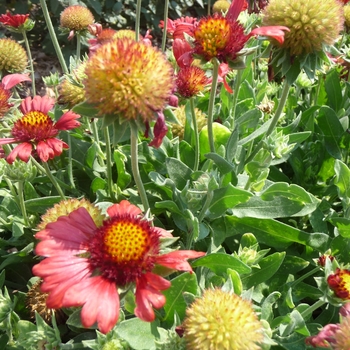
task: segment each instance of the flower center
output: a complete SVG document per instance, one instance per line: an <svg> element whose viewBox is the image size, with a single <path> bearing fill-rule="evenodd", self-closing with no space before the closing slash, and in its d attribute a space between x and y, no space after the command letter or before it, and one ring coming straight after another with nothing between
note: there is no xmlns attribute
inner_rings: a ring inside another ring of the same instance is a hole
<svg viewBox="0 0 350 350"><path fill-rule="evenodd" d="M58 130L54 128L54 123L52 119L47 115L39 111L30 111L17 121L16 121L12 130L12 135L20 141L25 142L31 141L36 142L52 137L56 136L58 134Z"/></svg>
<svg viewBox="0 0 350 350"><path fill-rule="evenodd" d="M89 244L90 262L93 271L98 273L122 286L134 281L145 271L150 271L154 268L155 257L159 252L159 235L147 221L139 218L126 215L119 217L115 217L105 222L103 226L99 229Z"/></svg>

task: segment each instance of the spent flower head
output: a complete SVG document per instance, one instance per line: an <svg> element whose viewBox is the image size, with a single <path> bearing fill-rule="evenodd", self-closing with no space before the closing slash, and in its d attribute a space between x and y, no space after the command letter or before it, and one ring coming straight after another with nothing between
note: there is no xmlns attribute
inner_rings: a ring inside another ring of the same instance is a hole
<svg viewBox="0 0 350 350"><path fill-rule="evenodd" d="M205 71L198 67L192 66L188 66L190 67L185 67L180 69L176 77L176 84L177 92L181 97L188 98L195 96L204 91L204 88L209 84L209 80L206 75Z"/></svg>
<svg viewBox="0 0 350 350"><path fill-rule="evenodd" d="M27 54L24 48L14 40L7 38L0 38L0 71L12 73L23 72L26 70L28 63L28 59Z"/></svg>
<svg viewBox="0 0 350 350"><path fill-rule="evenodd" d="M216 349L237 350L257 350L261 348L259 345L263 339L263 327L254 311L250 302L243 299L238 295L229 293L219 289L211 290L204 290L202 297L196 299L186 311L186 317L184 323L184 335L188 350Z"/></svg>
<svg viewBox="0 0 350 350"><path fill-rule="evenodd" d="M161 291L170 288L171 282L153 272L156 265L160 265L172 269L192 272L192 268L186 260L190 258L198 258L205 253L185 250L161 254L161 237L173 237L169 232L161 228L153 226L142 214L141 210L124 199L118 204L113 205L106 210L109 216L104 219L102 227L97 227L89 212L83 207L76 209L67 216L61 216L54 222L50 223L41 231L35 235L40 241L36 248L36 254L47 257L32 269L34 274L41 277L44 281L42 285L42 291L48 293L47 306L54 309L63 307L82 306L81 317L82 324L86 327L91 327L96 321L101 332L106 333L112 329L118 320L120 303L118 288L125 288L131 285L135 286L135 315L145 322L152 322L155 318L153 307L159 309L164 306L166 300Z"/></svg>

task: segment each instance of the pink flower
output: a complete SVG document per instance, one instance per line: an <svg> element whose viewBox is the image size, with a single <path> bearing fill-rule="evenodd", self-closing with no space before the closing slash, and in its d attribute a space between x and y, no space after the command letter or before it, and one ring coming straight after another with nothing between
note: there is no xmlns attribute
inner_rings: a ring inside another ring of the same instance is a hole
<svg viewBox="0 0 350 350"><path fill-rule="evenodd" d="M317 335L308 337L306 339L306 344L310 345L314 347L319 347L330 348L332 343L333 344L336 342L334 338L334 336L336 332L339 328L339 324L329 324L322 328L322 330Z"/></svg>
<svg viewBox="0 0 350 350"><path fill-rule="evenodd" d="M23 25L24 25L27 20L29 16L29 14L22 15L16 14L17 15L12 15L12 14L8 12L5 14L0 15L0 23L1 23L6 26L9 26L14 28L18 28Z"/></svg>
<svg viewBox="0 0 350 350"><path fill-rule="evenodd" d="M193 36L193 33L195 26L198 22L199 21L195 18L186 16L175 20L168 19L167 22L167 27L166 29L169 36L174 39L184 39L184 33L189 34L187 35ZM164 21L161 20L159 26L160 28L164 28Z"/></svg>
<svg viewBox="0 0 350 350"><path fill-rule="evenodd" d="M65 147L66 150L69 146L64 142L56 138L61 130L69 130L81 126L77 119L81 117L71 111L66 112L56 123L48 116L48 111L53 108L55 102L52 98L45 96L35 96L34 98L28 97L21 102L20 109L23 115L20 119L15 122L12 128L11 133L13 137L0 139L0 145L12 143L20 143L11 152L7 158L7 163L12 164L17 157L23 161L27 162L32 154L34 152L43 162L47 162L48 160L60 155Z"/></svg>
<svg viewBox="0 0 350 350"><path fill-rule="evenodd" d="M67 216L60 216L56 222L47 224L45 229L36 234L36 238L42 241L37 245L36 254L47 257L33 268L33 273L43 279L42 291L48 293L47 304L49 308L75 307L82 306L81 320L84 327L91 327L96 321L101 332L106 333L112 329L118 320L120 303L119 299L118 288L133 284L135 288L136 307L134 311L136 316L147 322L152 322L155 318L153 308L161 308L165 303L165 298L161 291L170 287L171 282L153 272L155 265L161 265L171 269L192 272L192 268L186 260L201 257L206 253L193 251L174 251L162 255L160 251L160 237L173 237L169 232L161 228L153 226L142 214L141 210L124 199L118 204L113 205L107 209L108 216L101 226L97 227L87 210L82 207L75 210Z"/></svg>

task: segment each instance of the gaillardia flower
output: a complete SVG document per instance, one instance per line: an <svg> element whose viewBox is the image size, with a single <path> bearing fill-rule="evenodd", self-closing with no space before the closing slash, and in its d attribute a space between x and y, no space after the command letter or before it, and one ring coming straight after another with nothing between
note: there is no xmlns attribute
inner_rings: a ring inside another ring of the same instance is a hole
<svg viewBox="0 0 350 350"><path fill-rule="evenodd" d="M86 98L89 103L96 105L101 115L106 114L119 114L121 118L127 120L140 118L145 122L155 119L155 113L162 110L172 93L174 85L172 68L170 64L166 59L162 52L153 47L129 38L120 38L107 43L98 48L88 61L85 71L87 77L84 82L86 91Z"/></svg>
<svg viewBox="0 0 350 350"><path fill-rule="evenodd" d="M9 12L8 12L5 14L0 15L0 23L7 27L11 27L17 29L24 27L24 26L28 19L29 15L30 14L24 14L26 15L21 14L17 14L13 15Z"/></svg>
<svg viewBox="0 0 350 350"><path fill-rule="evenodd" d="M306 54L322 50L324 44L329 45L333 44L338 37L343 25L343 5L337 0L326 0L322 1L314 0L270 0L263 13L263 24L268 26L279 25L288 27L291 30L285 34L285 40L281 46L288 49L291 55L295 55Z"/></svg>
<svg viewBox="0 0 350 350"><path fill-rule="evenodd" d="M226 0L218 0L213 4L212 11L214 13L224 13L228 10L230 6L230 2L229 2Z"/></svg>
<svg viewBox="0 0 350 350"><path fill-rule="evenodd" d="M334 292L336 296L342 299L350 299L350 270L337 268L334 274L329 275L327 279L327 282L329 286Z"/></svg>
<svg viewBox="0 0 350 350"><path fill-rule="evenodd" d="M0 118L2 118L9 110L13 105L14 104L9 103L9 101L11 94L10 90L5 89L4 84L2 83L0 83Z"/></svg>
<svg viewBox="0 0 350 350"><path fill-rule="evenodd" d="M213 350L219 349L232 350L257 350L262 348L258 344L262 342L263 338L263 327L252 308L251 303L237 295L226 292L219 289L209 290L203 292L202 298L197 298L186 311L186 317L184 323L184 336L188 350L200 350L204 349Z"/></svg>
<svg viewBox="0 0 350 350"><path fill-rule="evenodd" d="M60 155L65 147L66 150L69 146L64 142L56 138L61 130L69 130L81 126L77 119L81 117L71 111L65 112L58 121L54 122L48 114L48 112L54 105L54 100L46 96L35 96L34 98L28 97L21 102L20 109L23 115L20 119L15 122L11 130L12 138L0 138L0 145L12 143L20 143L10 153L7 157L7 162L12 164L17 157L23 161L27 162L32 154L37 155L43 162L47 162L48 160Z"/></svg>
<svg viewBox="0 0 350 350"><path fill-rule="evenodd" d="M194 66L185 67L180 69L177 75L176 80L176 85L178 94L183 97L188 98L195 96L200 92L203 92L205 86L209 84L209 79L205 76L205 71L198 67Z"/></svg>
<svg viewBox="0 0 350 350"><path fill-rule="evenodd" d="M6 38L0 38L0 71L11 72L9 73L23 72L26 68L28 64L28 59L27 54L24 48L14 40Z"/></svg>
<svg viewBox="0 0 350 350"><path fill-rule="evenodd" d="M41 288L43 292L48 293L47 304L49 308L75 307L82 306L81 317L82 324L86 327L91 327L96 321L101 332L106 333L112 329L118 320L120 303L118 289L134 285L136 306L134 311L136 316L147 322L152 322L155 318L153 308L161 308L166 302L165 298L161 291L170 287L171 282L152 272L155 266L159 265L172 269L184 271L193 271L187 260L205 255L201 252L183 250L162 254L160 250L162 237L173 237L170 233L161 228L153 226L142 214L141 210L124 199L118 204L111 205L107 210L109 217L105 219L101 227L97 227L91 216L85 208L81 207L75 210L68 215L59 217L56 222L49 223L44 229L34 236L40 241L36 248L36 254L47 257L32 269L34 274L41 277L44 281Z"/></svg>

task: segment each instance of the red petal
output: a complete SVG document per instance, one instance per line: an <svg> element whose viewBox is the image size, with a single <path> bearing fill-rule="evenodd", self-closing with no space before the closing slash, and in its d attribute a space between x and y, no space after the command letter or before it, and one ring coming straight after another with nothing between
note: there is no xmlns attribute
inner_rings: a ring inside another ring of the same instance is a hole
<svg viewBox="0 0 350 350"><path fill-rule="evenodd" d="M32 152L32 146L30 143L24 142L24 143L17 145L11 152L6 159L9 164L11 164L15 161L16 157L17 157L23 161L26 162L28 162Z"/></svg>
<svg viewBox="0 0 350 350"><path fill-rule="evenodd" d="M29 76L25 74L19 74L15 73L17 74L11 74L7 75L2 79L2 83L3 83L5 89L9 90L10 89L16 85L24 81L31 81L31 77L30 79Z"/></svg>
<svg viewBox="0 0 350 350"><path fill-rule="evenodd" d="M290 31L288 27L280 26L266 26L264 27L256 28L251 31L249 35L258 35L269 36L275 39L281 44L283 44L284 40L284 31Z"/></svg>
<svg viewBox="0 0 350 350"><path fill-rule="evenodd" d="M156 262L158 264L172 269L192 272L192 268L188 262L187 263L186 259L191 259L198 258L205 255L205 253L204 252L200 252L189 250L181 250L177 251L174 251L157 257Z"/></svg>
<svg viewBox="0 0 350 350"><path fill-rule="evenodd" d="M127 214L128 215L133 216L137 216L142 214L142 213L141 209L127 201L128 200L123 200L118 204L114 204L107 209L107 212L110 217L116 217Z"/></svg>

